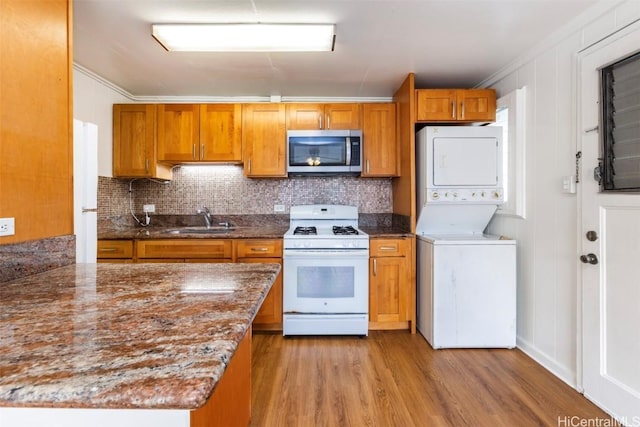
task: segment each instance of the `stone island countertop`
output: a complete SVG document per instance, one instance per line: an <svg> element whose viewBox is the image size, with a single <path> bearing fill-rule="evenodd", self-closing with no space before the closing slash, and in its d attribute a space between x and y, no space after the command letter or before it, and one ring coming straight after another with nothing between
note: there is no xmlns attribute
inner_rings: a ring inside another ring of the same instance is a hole
<svg viewBox="0 0 640 427"><path fill-rule="evenodd" d="M151 408L196 409L207 401L239 344L245 335L280 269L278 264L83 264L71 265L0 284L0 407L115 408Z"/></svg>

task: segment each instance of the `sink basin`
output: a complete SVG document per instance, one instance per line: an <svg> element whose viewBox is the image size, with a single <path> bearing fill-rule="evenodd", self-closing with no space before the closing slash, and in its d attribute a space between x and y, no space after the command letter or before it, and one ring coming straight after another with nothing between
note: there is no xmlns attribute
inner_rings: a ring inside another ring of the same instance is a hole
<svg viewBox="0 0 640 427"><path fill-rule="evenodd" d="M235 230L235 227L212 227L208 228L204 227L183 227L185 228L172 229L164 232L170 234L223 234L228 233Z"/></svg>

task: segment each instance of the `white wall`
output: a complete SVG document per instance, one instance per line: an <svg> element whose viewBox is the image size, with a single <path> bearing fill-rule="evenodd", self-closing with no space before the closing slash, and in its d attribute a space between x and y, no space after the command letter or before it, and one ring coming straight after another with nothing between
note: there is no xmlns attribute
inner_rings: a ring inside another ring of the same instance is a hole
<svg viewBox="0 0 640 427"><path fill-rule="evenodd" d="M578 52L640 18L640 0L615 1L604 0L535 48L479 85L495 87L499 97L523 86L527 86L526 101L526 219L497 216L488 227L490 233L507 235L518 240L518 346L573 387L577 386L579 343L577 279L578 257L578 205L576 195L562 193L562 176L575 175L575 156L577 149L576 113L578 108L576 94L577 89L576 56Z"/></svg>
<svg viewBox="0 0 640 427"><path fill-rule="evenodd" d="M98 176L112 177L112 109L114 103L127 103L132 101L125 93L97 77L78 67L74 67L73 74L74 99L73 112L74 118L86 122L90 122L98 125Z"/></svg>

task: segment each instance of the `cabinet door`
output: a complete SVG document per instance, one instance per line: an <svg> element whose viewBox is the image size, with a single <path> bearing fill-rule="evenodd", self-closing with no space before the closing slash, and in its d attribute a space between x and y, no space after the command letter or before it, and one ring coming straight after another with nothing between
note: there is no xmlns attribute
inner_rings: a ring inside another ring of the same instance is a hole
<svg viewBox="0 0 640 427"><path fill-rule="evenodd" d="M231 240L215 239L165 239L163 240L140 240L136 242L136 251L138 260L147 259L219 259L226 259L230 262L232 255L232 245Z"/></svg>
<svg viewBox="0 0 640 427"><path fill-rule="evenodd" d="M457 91L458 113L458 119L464 121L484 121L491 122L495 121L496 111L496 98L495 91L491 89L466 89Z"/></svg>
<svg viewBox="0 0 640 427"><path fill-rule="evenodd" d="M255 318L253 322L255 330L277 330L282 328L282 285L283 281L282 276L282 269L276 279ZM275 263L282 264L282 258L239 258L236 262L243 263Z"/></svg>
<svg viewBox="0 0 640 427"><path fill-rule="evenodd" d="M325 129L337 130L350 129L361 129L360 120L360 104L349 103L338 103L336 104L326 104L324 109L325 117Z"/></svg>
<svg viewBox="0 0 640 427"><path fill-rule="evenodd" d="M393 103L380 103L378 104L364 104L363 109L363 137L364 153L363 157L364 161L362 177L370 177L398 176L398 155L397 138L396 115L396 105Z"/></svg>
<svg viewBox="0 0 640 427"><path fill-rule="evenodd" d="M370 322L406 322L408 318L409 294L409 284L407 283L406 264L406 257L380 257L378 258L372 258L370 262Z"/></svg>
<svg viewBox="0 0 640 427"><path fill-rule="evenodd" d="M312 130L323 129L324 123L324 108L323 104L294 103L294 104L286 104L286 126L287 130Z"/></svg>
<svg viewBox="0 0 640 427"><path fill-rule="evenodd" d="M200 106L200 115L199 160L207 161L242 162L241 117L241 104L204 104Z"/></svg>
<svg viewBox="0 0 640 427"><path fill-rule="evenodd" d="M152 178L171 179L170 168L157 164L155 145L156 131L156 105L148 104L114 104L113 109L113 171L114 177L131 178L141 177Z"/></svg>
<svg viewBox="0 0 640 427"><path fill-rule="evenodd" d="M158 160L167 162L186 161L194 161L199 159L199 118L200 112L199 105L193 104L160 104L158 107Z"/></svg>
<svg viewBox="0 0 640 427"><path fill-rule="evenodd" d="M244 150L244 174L249 177L286 177L286 131L285 104L273 103L275 104L247 104L243 106L243 130L242 135Z"/></svg>
<svg viewBox="0 0 640 427"><path fill-rule="evenodd" d="M416 121L433 121L446 122L457 120L456 109L456 89L420 89L416 91Z"/></svg>

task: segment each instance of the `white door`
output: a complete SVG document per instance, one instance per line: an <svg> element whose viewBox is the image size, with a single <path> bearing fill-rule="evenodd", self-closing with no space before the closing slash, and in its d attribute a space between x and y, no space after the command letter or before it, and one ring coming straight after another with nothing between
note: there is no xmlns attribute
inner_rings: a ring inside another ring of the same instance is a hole
<svg viewBox="0 0 640 427"><path fill-rule="evenodd" d="M599 149L599 133L594 128L599 124L599 69L638 50L640 46L640 25L634 31L627 29L624 35L611 36L615 40L606 40L581 55L579 66L580 76L579 93L581 97L579 116L580 139L582 153L580 246L584 258L579 271L582 278L582 338L583 388L586 396L627 425L640 425L640 194L600 193L598 185L593 176L594 167L598 165Z"/></svg>

